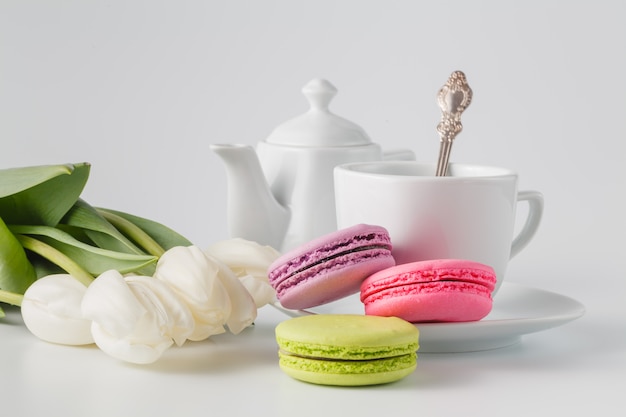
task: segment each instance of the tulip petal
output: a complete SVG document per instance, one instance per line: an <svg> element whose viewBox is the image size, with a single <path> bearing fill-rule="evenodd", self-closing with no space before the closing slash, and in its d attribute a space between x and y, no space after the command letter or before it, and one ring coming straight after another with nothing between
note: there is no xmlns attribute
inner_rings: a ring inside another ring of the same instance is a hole
<svg viewBox="0 0 626 417"><path fill-rule="evenodd" d="M82 310L84 317L97 322L111 335L121 339L135 330L136 325L147 312L146 308L139 302L127 284L123 276L117 270L109 270L98 276L89 286L82 302Z"/></svg>
<svg viewBox="0 0 626 417"><path fill-rule="evenodd" d="M229 267L242 282L253 298L258 309L275 299L275 291L269 283L267 271L272 262L280 256L279 252L270 246L264 246L252 241L239 238L234 238L218 242L208 247L205 251L206 254L217 259Z"/></svg>
<svg viewBox="0 0 626 417"><path fill-rule="evenodd" d="M54 343L70 345L81 345L95 343L90 330L91 322L83 317L81 310L81 303L87 288L69 274L55 274L43 277L33 283L26 291L21 306L21 313L26 327L36 336L43 340Z"/></svg>
<svg viewBox="0 0 626 417"><path fill-rule="evenodd" d="M233 334L237 334L253 323L257 315L257 309L255 301L249 292L235 275L226 265L207 255L208 259L218 265L219 270L218 277L224 286L230 299L232 307L231 312L226 322L229 329Z"/></svg>
<svg viewBox="0 0 626 417"><path fill-rule="evenodd" d="M241 282L254 299L256 307L260 308L276 299L276 291L268 282L258 279L251 275L246 275L239 278Z"/></svg>
<svg viewBox="0 0 626 417"><path fill-rule="evenodd" d="M232 307L229 295L224 286L218 277L219 267L208 259L200 249L194 246L185 247L179 246L167 250L158 261L154 277L168 284L181 299L187 304L194 318L195 324L193 333L188 337L189 340L196 341L203 340L211 336L225 331L224 325L231 313Z"/></svg>
<svg viewBox="0 0 626 417"><path fill-rule="evenodd" d="M120 338L110 334L97 322L93 322L91 329L95 342L102 351L117 359L132 363L141 364L146 364L153 363L161 357L164 351L168 349L173 343L172 338L164 337L157 341L151 341L151 343L139 343L132 337Z"/></svg>
<svg viewBox="0 0 626 417"><path fill-rule="evenodd" d="M133 292L143 305L153 310L157 317L157 324L162 335L167 335L173 339L178 346L181 346L193 331L194 325L193 315L187 306L174 292L168 285L161 281L152 277L140 276L135 275L124 278Z"/></svg>
<svg viewBox="0 0 626 417"><path fill-rule="evenodd" d="M233 238L214 243L207 248L204 252L216 258L225 264L239 277L250 275L262 280L268 280L267 275L267 270L270 264L281 255L279 252L270 246L265 246L261 245L256 242L240 238Z"/></svg>
<svg viewBox="0 0 626 417"><path fill-rule="evenodd" d="M154 363L175 341L180 346L192 332L194 323L191 313L187 307L166 284L154 278L137 275L122 276L118 271L108 271L95 279L88 289L82 304L83 314L93 320L91 331L95 342L101 350L113 357L125 361L140 364Z"/></svg>

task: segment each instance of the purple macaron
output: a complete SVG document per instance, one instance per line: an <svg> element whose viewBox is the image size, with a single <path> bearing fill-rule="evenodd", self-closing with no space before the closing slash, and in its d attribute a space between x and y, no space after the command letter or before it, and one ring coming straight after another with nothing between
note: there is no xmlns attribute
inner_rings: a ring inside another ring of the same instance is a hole
<svg viewBox="0 0 626 417"><path fill-rule="evenodd" d="M373 225L359 224L326 235L313 240L282 255L271 264L268 269L269 282L276 291L278 299L283 307L291 309L305 309L328 303L358 292L362 281L371 274L395 265L395 261L391 254L392 247L389 235L385 228Z"/></svg>

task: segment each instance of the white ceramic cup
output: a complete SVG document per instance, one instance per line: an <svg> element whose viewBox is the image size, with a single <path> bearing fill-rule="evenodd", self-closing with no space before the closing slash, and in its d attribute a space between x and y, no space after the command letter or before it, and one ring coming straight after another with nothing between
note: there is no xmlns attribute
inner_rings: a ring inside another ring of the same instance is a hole
<svg viewBox="0 0 626 417"><path fill-rule="evenodd" d="M381 161L377 162L353 163L337 166L334 171L337 222L340 229L359 223L374 224L385 227L390 235L393 247L392 252L397 264L430 259L455 258L472 260L489 265L495 270L497 277L496 292L503 281L509 260L523 249L530 241L538 229L543 212L543 195L536 191L517 191L518 177L515 172L504 168L450 163L447 177L435 177L436 165L409 161ZM518 201L526 201L528 205L527 216L521 230L514 236Z"/></svg>

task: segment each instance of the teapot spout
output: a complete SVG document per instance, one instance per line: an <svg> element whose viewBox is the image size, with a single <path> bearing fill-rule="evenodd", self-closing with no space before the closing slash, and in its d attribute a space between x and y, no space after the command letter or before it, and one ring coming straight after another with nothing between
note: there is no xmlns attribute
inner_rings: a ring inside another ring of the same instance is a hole
<svg viewBox="0 0 626 417"><path fill-rule="evenodd" d="M290 213L288 209L280 204L273 195L267 182L255 151L252 147L247 145L211 144L209 148L219 156L225 165L227 176L227 198L228 226L231 237L238 237L280 249L287 230L290 218Z"/></svg>

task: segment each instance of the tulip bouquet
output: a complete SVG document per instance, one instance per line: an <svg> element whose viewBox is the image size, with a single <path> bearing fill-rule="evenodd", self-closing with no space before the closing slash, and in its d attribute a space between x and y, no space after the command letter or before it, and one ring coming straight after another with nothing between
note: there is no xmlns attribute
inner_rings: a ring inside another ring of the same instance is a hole
<svg viewBox="0 0 626 417"><path fill-rule="evenodd" d="M89 163L78 164L39 166L0 170L0 301L19 306L26 326L34 335L48 342L72 345L95 344L104 352L123 361L142 364L155 362L173 344L180 346L188 340L199 341L227 331L237 334L255 321L258 308L274 300L275 294L267 279L266 269L280 254L272 248L241 239L220 241L202 250L171 229L159 223L123 212L91 206L80 197L89 175ZM4 314L0 304L0 318Z"/></svg>

